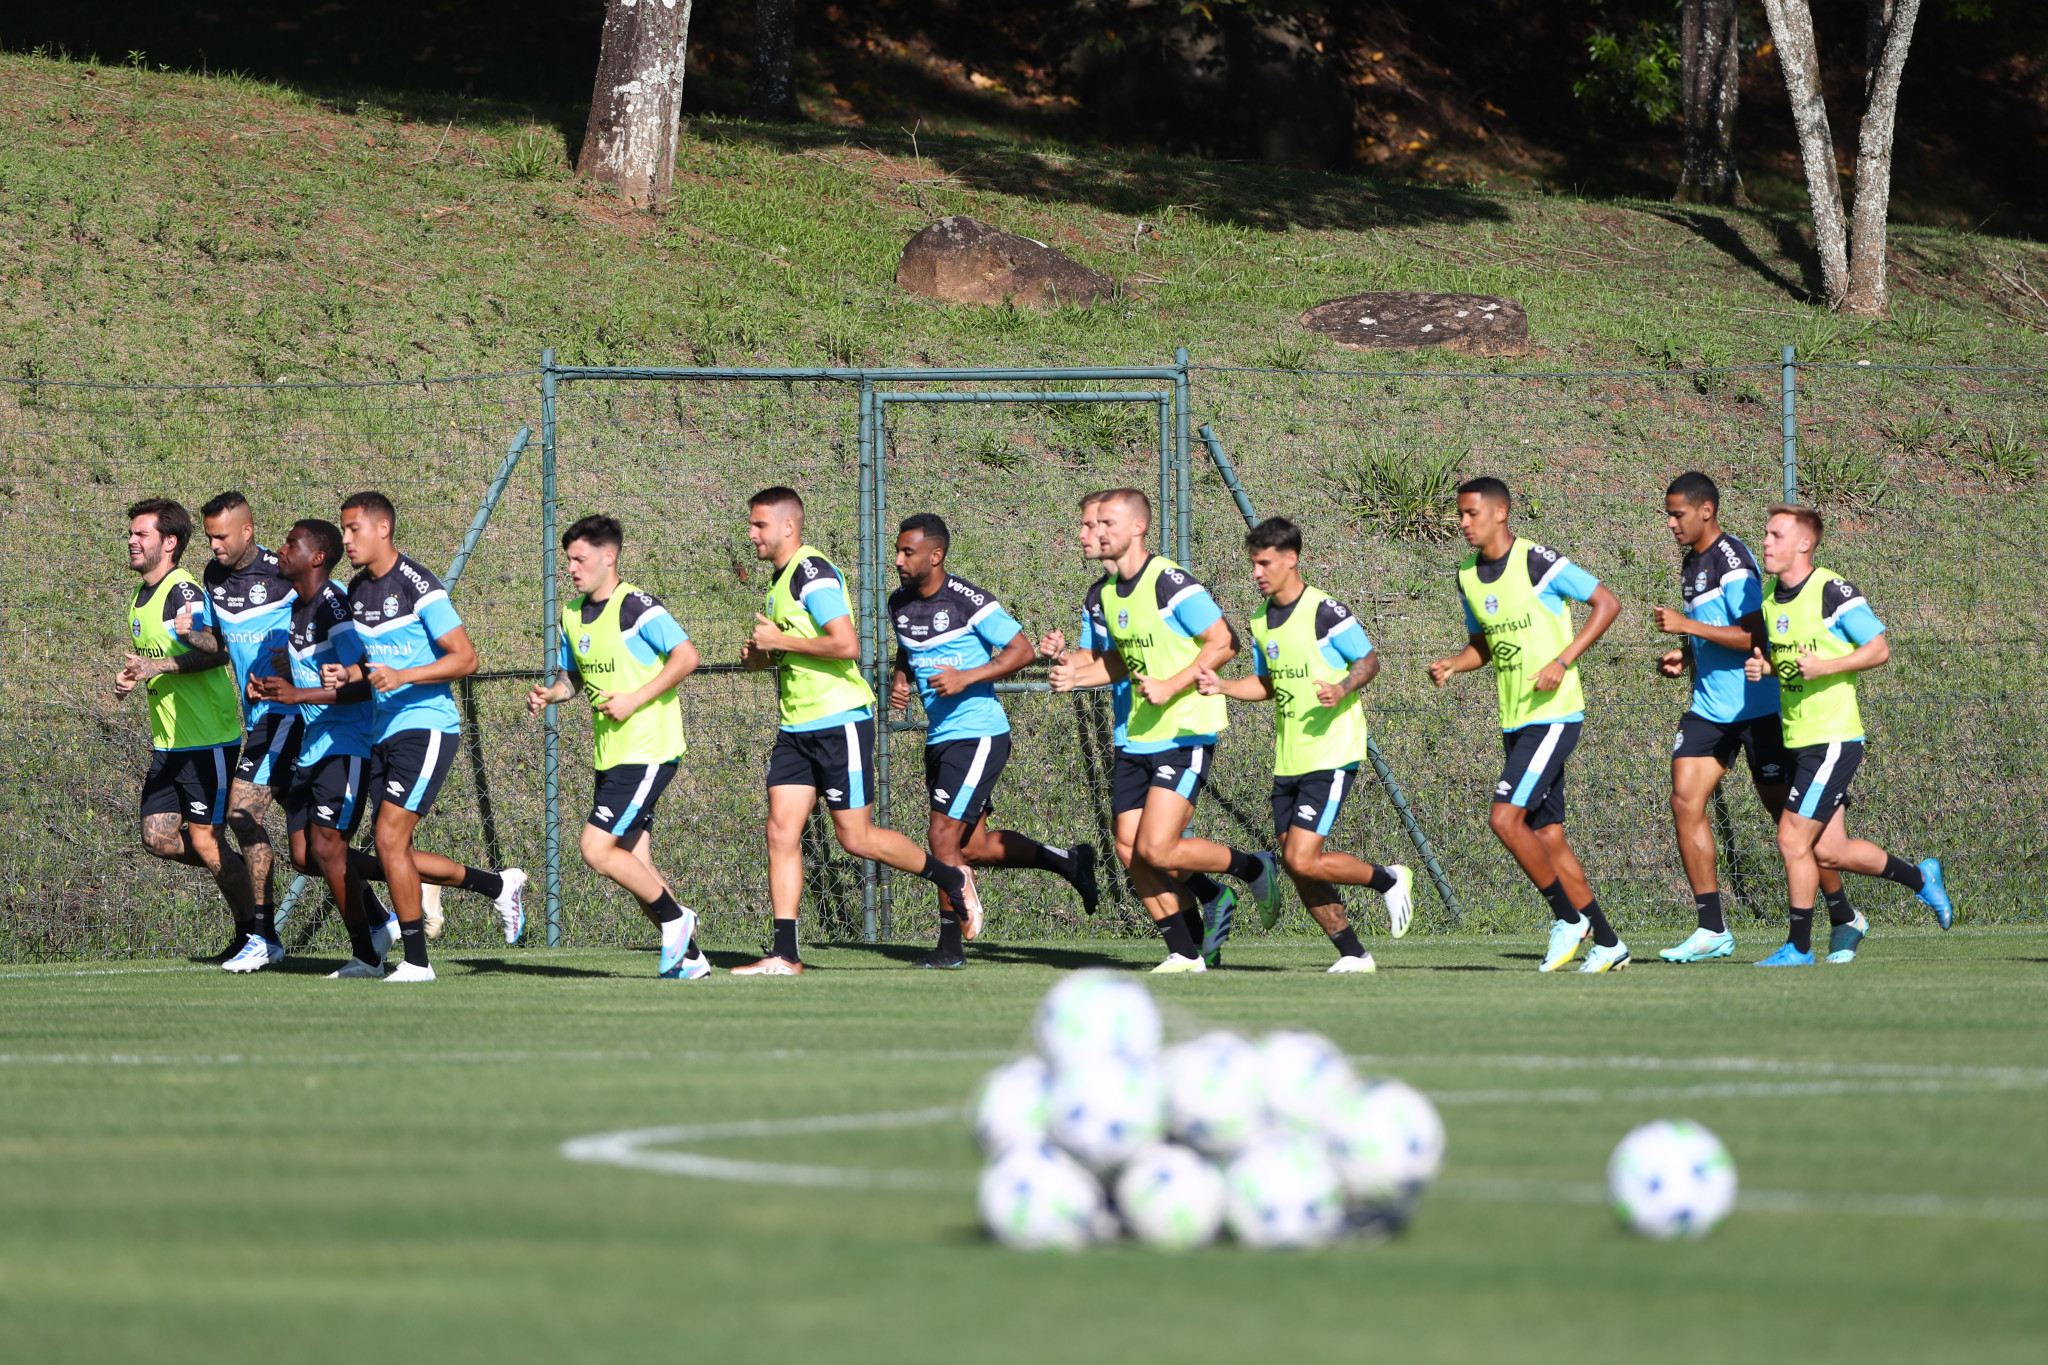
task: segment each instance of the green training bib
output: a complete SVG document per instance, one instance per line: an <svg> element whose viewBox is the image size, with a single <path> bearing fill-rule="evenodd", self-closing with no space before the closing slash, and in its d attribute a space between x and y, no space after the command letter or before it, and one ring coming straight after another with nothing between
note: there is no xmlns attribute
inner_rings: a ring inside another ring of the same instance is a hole
<svg viewBox="0 0 2048 1365"><path fill-rule="evenodd" d="M1460 589L1489 646L1490 658L1495 673L1501 729L1508 732L1530 724L1553 721L1584 711L1584 696L1577 664L1570 666L1556 692L1539 693L1532 687L1537 674L1559 656L1575 635L1571 613L1555 615L1543 605L1528 572L1528 554L1534 543L1516 537L1499 581L1482 584L1477 573L1478 554L1468 557L1457 570Z"/></svg>
<svg viewBox="0 0 2048 1365"><path fill-rule="evenodd" d="M198 748L239 742L243 733L232 665L193 673L166 672L145 682L154 749L165 750ZM181 569L172 569L140 605L131 605L129 613L133 652L145 658L178 657L192 652L164 621L164 599L174 585L190 585L199 590L194 578Z"/></svg>
<svg viewBox="0 0 2048 1365"><path fill-rule="evenodd" d="M1328 595L1307 586L1280 627L1269 628L1266 608L1254 613L1250 628L1273 686L1276 715L1274 772L1278 777L1357 766L1366 755L1367 723L1361 692L1350 692L1334 707L1322 707L1316 690L1319 683L1341 684L1348 675L1348 666L1332 666L1321 651L1316 632L1318 608Z"/></svg>
<svg viewBox="0 0 2048 1365"><path fill-rule="evenodd" d="M875 695L861 675L857 660L821 659L782 650L777 657L780 722L783 727L792 727L840 713L874 705ZM797 638L814 639L824 634L797 595L802 591L801 567L810 557L822 560L837 574L843 593L846 589L844 574L814 547L804 545L772 581L766 595L766 614L780 631Z"/></svg>
<svg viewBox="0 0 2048 1365"><path fill-rule="evenodd" d="M622 581L604 604L597 619L584 625L580 613L587 597L580 597L563 608L561 626L583 682L583 690L592 707L594 767L601 770L625 764L661 764L677 760L686 748L676 690L671 688L647 703L624 722L614 721L596 709L601 693L614 695L641 687L661 671L662 663L647 664L634 657L619 626L622 603L637 588Z"/></svg>
<svg viewBox="0 0 2048 1365"><path fill-rule="evenodd" d="M1838 637L1825 623L1823 605L1826 584L1841 576L1816 566L1790 604L1775 601L1778 583L1774 578L1766 590L1763 605L1767 621L1771 664L1779 680L1784 743L1789 749L1862 738L1864 734L1853 673L1840 673L1809 681L1801 677L1798 657L1807 650L1825 659L1841 658L1857 647Z"/></svg>
<svg viewBox="0 0 2048 1365"><path fill-rule="evenodd" d="M1145 700L1135 681L1137 675L1165 679L1192 666L1202 648L1200 639L1181 636L1169 626L1158 605L1157 578L1170 570L1180 575L1190 587L1200 584L1165 556L1151 557L1126 598L1113 580L1104 586L1101 595L1107 632L1133 681L1125 744L1170 742L1184 737L1220 734L1228 726L1227 703L1223 697L1203 697L1192 685L1161 708Z"/></svg>

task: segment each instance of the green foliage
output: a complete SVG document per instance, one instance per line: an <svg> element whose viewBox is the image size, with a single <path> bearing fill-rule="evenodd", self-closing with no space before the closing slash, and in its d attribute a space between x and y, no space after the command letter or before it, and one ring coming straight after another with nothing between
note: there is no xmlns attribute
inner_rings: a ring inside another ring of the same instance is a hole
<svg viewBox="0 0 2048 1365"><path fill-rule="evenodd" d="M1324 473L1329 494L1348 519L1392 540L1429 543L1448 540L1457 533L1456 487L1471 456L1469 447L1419 448L1370 436L1354 441Z"/></svg>
<svg viewBox="0 0 2048 1365"><path fill-rule="evenodd" d="M1678 78L1681 64L1675 24L1641 20L1633 29L1618 33L1596 28L1587 41L1587 69L1572 85L1574 96L1591 113L1658 126L1673 122L1682 111Z"/></svg>
<svg viewBox="0 0 2048 1365"><path fill-rule="evenodd" d="M1798 477L1801 496L1816 506L1848 510L1865 510L1877 506L1890 493L1891 485L1879 457L1858 443L1818 441L1802 444L1798 453Z"/></svg>
<svg viewBox="0 0 2048 1365"><path fill-rule="evenodd" d="M504 179L523 182L537 180L558 171L560 163L556 149L552 143L542 138L538 130L530 129L491 157L490 164L493 170Z"/></svg>
<svg viewBox="0 0 2048 1365"><path fill-rule="evenodd" d="M2042 472L2042 441L2048 432L2038 420L2030 424L2017 413L2009 412L1990 422L1973 436L1966 436L1961 444L1959 465L1989 483L2015 485L2029 484Z"/></svg>

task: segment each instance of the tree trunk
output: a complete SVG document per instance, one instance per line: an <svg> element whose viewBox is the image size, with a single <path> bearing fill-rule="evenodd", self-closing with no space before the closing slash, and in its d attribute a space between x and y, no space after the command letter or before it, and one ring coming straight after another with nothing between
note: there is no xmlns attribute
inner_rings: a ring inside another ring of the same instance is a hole
<svg viewBox="0 0 2048 1365"><path fill-rule="evenodd" d="M1887 310L1887 216L1899 87L1921 0L1868 0L1866 106L1861 123L1855 180L1849 280L1846 297L1840 306L1847 311L1883 315Z"/></svg>
<svg viewBox="0 0 2048 1365"><path fill-rule="evenodd" d="M1784 76L1809 191L1825 292L1830 308L1842 307L1848 292L1848 252L1839 176L1821 85L1818 57L1808 0L1763 0L1773 39Z"/></svg>
<svg viewBox="0 0 2048 1365"><path fill-rule="evenodd" d="M639 207L657 208L666 200L672 183L692 0L609 0L589 118L577 172L616 187L624 201Z"/></svg>
<svg viewBox="0 0 2048 1365"><path fill-rule="evenodd" d="M791 121L799 116L792 81L792 60L794 29L794 0L755 0L754 11L755 35L755 54L749 98L748 117L764 122Z"/></svg>
<svg viewBox="0 0 2048 1365"><path fill-rule="evenodd" d="M1732 139L1739 92L1739 56L1736 0L1683 0L1681 35L1684 167L1676 198L1680 202L1748 204L1733 153Z"/></svg>

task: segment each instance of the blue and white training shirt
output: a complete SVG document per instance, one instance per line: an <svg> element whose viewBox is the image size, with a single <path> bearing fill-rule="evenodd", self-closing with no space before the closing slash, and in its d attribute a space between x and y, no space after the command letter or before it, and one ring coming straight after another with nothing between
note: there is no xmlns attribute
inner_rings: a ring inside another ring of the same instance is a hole
<svg viewBox="0 0 2048 1365"><path fill-rule="evenodd" d="M1741 540L1724 533L1704 552L1688 550L1680 570L1685 615L1691 620L1714 626L1733 626L1762 609L1762 579L1756 561ZM1778 678L1768 672L1762 681L1748 682L1744 670L1749 650L1736 651L1696 636L1690 638L1694 667L1694 687L1690 712L1712 722L1724 724L1778 712L1780 706Z"/></svg>
<svg viewBox="0 0 2048 1365"><path fill-rule="evenodd" d="M1110 579L1106 576L1093 587L1084 603L1077 646L1082 650L1107 653L1114 648L1107 634L1100 598L1100 588ZM1132 684L1128 676L1114 680L1111 687L1114 724L1113 742L1114 748L1121 749L1126 745L1128 722L1132 704Z"/></svg>
<svg viewBox="0 0 2048 1365"><path fill-rule="evenodd" d="M431 571L402 554L389 573L373 578L367 569L357 573L348 590L351 612L368 664L398 669L428 665L443 656L435 641L462 625L443 585ZM413 684L374 694L378 741L412 729L459 733L460 719L448 683Z"/></svg>
<svg viewBox="0 0 2048 1365"><path fill-rule="evenodd" d="M328 580L313 601L297 606L292 614L289 649L293 685L306 690L323 688L319 670L326 664L349 666L365 662L365 653L351 614L349 599L340 586ZM297 766L308 769L327 755L369 757L376 726L375 702L367 699L360 702L329 705L302 702L297 707L303 726Z"/></svg>
<svg viewBox="0 0 2048 1365"><path fill-rule="evenodd" d="M940 696L931 685L932 676L945 669L967 670L984 666L1021 633L1021 627L993 595L950 573L932 596L921 596L914 587L903 587L890 595L888 606L899 644L898 662L915 681L927 718L926 745L1008 734L1011 728L992 682L979 682L950 697Z"/></svg>
<svg viewBox="0 0 2048 1365"><path fill-rule="evenodd" d="M247 721L252 727L259 718L272 713L289 714L294 708L267 700L249 701L247 688L251 677L273 676L272 651L287 648L297 597L296 589L282 574L277 554L259 545L249 563L236 569L210 559L202 571L202 581L219 626Z"/></svg>

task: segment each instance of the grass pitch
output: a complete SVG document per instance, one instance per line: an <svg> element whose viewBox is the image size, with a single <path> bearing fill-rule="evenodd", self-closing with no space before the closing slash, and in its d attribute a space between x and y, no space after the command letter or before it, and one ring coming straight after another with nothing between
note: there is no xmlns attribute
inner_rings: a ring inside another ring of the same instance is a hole
<svg viewBox="0 0 2048 1365"><path fill-rule="evenodd" d="M1447 1172L1410 1233L1393 1244L1296 1255L1219 1248L1180 1259L1123 1246L1076 1257L1003 1252L977 1234L969 1185L977 1160L958 1122L673 1145L730 1159L923 1172L927 1188L855 1189L722 1182L565 1160L565 1140L632 1128L907 1111L959 1103L985 1068L1021 1044L1033 1004L1063 968L1104 960L1140 966L1149 952L990 945L964 974L908 971L909 948L814 950L802 981L656 982L649 953L512 951L444 956L438 985L411 990L317 979L334 961L306 958L248 980L185 964L13 968L0 976L0 1331L14 1360L270 1361L1303 1359L2036 1360L2048 1321L2039 1273L2048 1240L2042 1121L2048 1114L2048 933L2033 928L1875 936L1855 967L1760 973L1739 962L1587 978L1537 975L1535 941L1468 938L1385 944L1376 978L1322 976L1324 953L1290 945L1234 951L1230 971L1154 984L1172 1027L1310 1025L1438 1097L1450 1134ZM1649 1244L1621 1233L1597 1195L1607 1151L1630 1125L1667 1114L1708 1122L1736 1154L1747 1204L1702 1244ZM1776 935L1750 930L1739 953L1753 960Z"/></svg>

